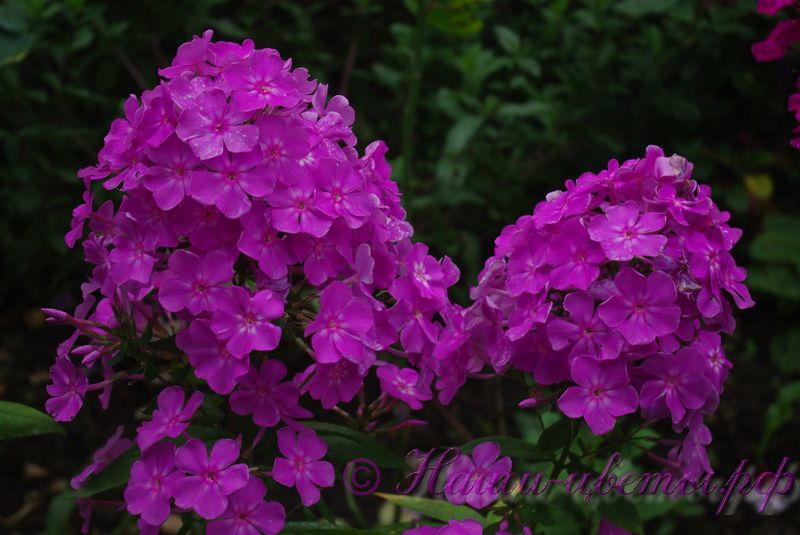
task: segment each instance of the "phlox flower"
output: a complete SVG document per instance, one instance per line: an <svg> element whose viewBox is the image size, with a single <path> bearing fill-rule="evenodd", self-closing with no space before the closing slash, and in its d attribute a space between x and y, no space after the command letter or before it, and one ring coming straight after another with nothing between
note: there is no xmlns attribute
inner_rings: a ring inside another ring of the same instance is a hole
<svg viewBox="0 0 800 535"><path fill-rule="evenodd" d="M273 479L282 485L289 487L296 487L304 506L308 507L318 502L320 498L320 492L318 487L332 487L335 477L333 467L330 463L321 460L327 452L327 445L312 430L304 428L297 433L289 428L284 428L278 431L278 447L283 457L277 457L274 462L273 471Z"/></svg>
<svg viewBox="0 0 800 535"><path fill-rule="evenodd" d="M177 386L165 389L159 395L157 401L157 407L154 411L151 420L142 424L137 430L137 443L140 449L144 451L164 437L174 438L181 434L188 426L191 418L203 402L203 394L195 391L187 400L183 389Z"/></svg>
<svg viewBox="0 0 800 535"><path fill-rule="evenodd" d="M69 421L73 419L82 406L85 394L88 387L88 381L84 373L65 358L59 358L50 369L49 373L52 384L46 387L47 392L50 396L45 405L47 411L56 421Z"/></svg>
<svg viewBox="0 0 800 535"><path fill-rule="evenodd" d="M182 476L175 468L175 445L168 442L162 442L145 451L137 461L133 463L129 480L124 492L124 496L128 512L135 515L141 515L141 520L152 526L159 526L165 522L170 512L170 502L174 492L176 484Z"/></svg>
<svg viewBox="0 0 800 535"><path fill-rule="evenodd" d="M625 363L617 361L600 361L585 357L577 357L572 362L571 377L577 386L570 386L558 400L558 408L570 418L583 418L595 435L605 434L613 428L617 418L635 411L638 405L638 399L636 389L629 382Z"/></svg>
<svg viewBox="0 0 800 535"><path fill-rule="evenodd" d="M174 483L175 505L185 509L191 509L204 519L214 519L223 514L228 506L228 496L245 486L250 478L247 464L234 464L239 455L239 442L231 439L223 439L216 442L209 453L204 442L192 438L175 452L175 466L186 474Z"/></svg>
<svg viewBox="0 0 800 535"><path fill-rule="evenodd" d="M497 500L505 485L504 476L510 474L512 469L512 462L509 456L500 457L500 448L498 442L484 442L475 446L471 456L461 454L449 467L447 473L447 482L444 488L445 495L448 501L455 504L467 504L475 508L480 509L489 505Z"/></svg>
<svg viewBox="0 0 800 535"><path fill-rule="evenodd" d="M671 278L663 272L654 272L646 277L633 269L625 267L614 279L615 293L598 306L598 315L608 326L617 330L632 345L651 343L658 336L662 336L672 333L678 326L681 312L679 307L675 304L677 296L675 285Z"/></svg>
<svg viewBox="0 0 800 535"><path fill-rule="evenodd" d="M245 288L234 286L227 289L227 299L221 302L213 313L211 328L221 339L227 341L226 347L234 357L241 357L255 350L269 351L276 348L280 340L281 330L269 321L283 316L283 304L281 300L274 292L267 290L261 291L252 296Z"/></svg>
<svg viewBox="0 0 800 535"><path fill-rule="evenodd" d="M274 535L280 532L285 524L285 511L282 505L276 502L265 502L264 498L267 489L263 482L255 477L251 477L246 485L228 496L228 507L222 515L208 523L206 530L207 535Z"/></svg>
<svg viewBox="0 0 800 535"><path fill-rule="evenodd" d="M253 368L246 374L237 379L237 388L231 395L229 399L231 410L236 414L243 415L252 414L254 423L259 426L266 427L273 427L282 419L290 422L292 418L310 418L311 413L301 408L298 403L300 392L298 386L291 382L281 382L287 374L286 366L282 362L275 360L264 360L259 371Z"/></svg>
<svg viewBox="0 0 800 535"><path fill-rule="evenodd" d="M401 369L391 363L378 368L376 372L380 382L382 392L407 404L413 409L418 410L422 408L422 401L426 401L432 399L430 388L418 372L410 368Z"/></svg>
<svg viewBox="0 0 800 535"><path fill-rule="evenodd" d="M258 140L258 128L251 124L241 124L249 117L249 113L235 111L231 109L224 91L217 89L210 89L198 97L194 102L194 106L184 111L181 115L176 128L176 132L179 138L189 144L197 157L202 160L208 160L222 154L225 147L232 153L247 152L254 148Z"/></svg>

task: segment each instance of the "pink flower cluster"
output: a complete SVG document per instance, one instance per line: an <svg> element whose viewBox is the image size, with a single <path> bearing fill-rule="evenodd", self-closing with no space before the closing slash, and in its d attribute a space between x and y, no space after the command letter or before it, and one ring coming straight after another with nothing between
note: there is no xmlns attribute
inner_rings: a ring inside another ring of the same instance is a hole
<svg viewBox="0 0 800 535"><path fill-rule="evenodd" d="M800 41L800 18L782 20L777 23L766 39L752 45L752 52L757 61L773 61L781 59L791 47ZM796 13L798 5L797 0L758 0L757 10L760 13L772 16L787 8L795 8ZM800 92L790 95L788 103L789 111L794 112L796 119L800 123ZM791 145L796 149L800 149L800 136L791 141ZM794 129L794 134L800 135L800 125ZM800 90L800 77L797 83L798 90Z"/></svg>
<svg viewBox="0 0 800 535"><path fill-rule="evenodd" d="M680 156L667 157L659 147L649 146L644 158L623 162L611 161L606 171L585 174L565 184L565 190L552 192L532 212L503 230L472 294L475 303L450 318L435 355L467 363L483 357L499 373L513 368L531 373L539 385L569 384L557 400L560 410L570 418L583 418L595 434L608 433L619 417L639 410L646 420L669 419L676 430L689 429L682 446L671 452L669 463L687 472L700 473L709 466L704 448L711 439L702 417L715 409L731 364L724 356L720 334L734 331L730 299L740 308L754 305L744 284L746 272L735 264L730 252L742 232L727 225L729 214L718 209L710 198L710 188L691 179L692 165Z"/></svg>
<svg viewBox="0 0 800 535"><path fill-rule="evenodd" d="M322 461L327 445L296 421L312 416L299 402L310 397L327 410L353 399L373 371L383 393L371 407L384 411L399 400L416 409L432 397L432 381L449 398L458 386L448 380L453 361L441 361L432 355L443 326L438 318L452 315L446 289L458 280L458 270L448 258L436 260L422 243L413 244L396 183L391 180L384 142L372 142L360 156L351 128L356 114L342 95L328 99L327 89L272 49L255 50L253 42L214 42L211 30L181 46L158 86L126 101L123 117L114 121L95 165L79 171L87 188L65 240L70 247L81 241L86 259L94 268L82 288L84 299L73 314L46 309L53 320L75 326L75 333L60 346L51 373L47 409L59 422L73 419L90 391L98 391L102 407L107 407L114 383L144 380L147 369L164 370L186 360L212 392L228 397L231 413L250 416L262 429L286 424L278 433L278 444L286 459L276 461L273 480L297 488L305 506L319 501L319 488L333 485L331 465ZM207 453L204 444L191 437L190 420L204 397L175 387L163 390L151 420L139 428L135 441L142 452L125 495L129 510L149 526L162 523L170 509L196 511L221 533L248 511L260 519L265 534L282 522L282 509L262 502L264 487L237 461L239 444L220 441ZM97 207L95 182L108 190L121 189L121 202L105 201ZM287 357L284 345L299 349L308 360Z"/></svg>

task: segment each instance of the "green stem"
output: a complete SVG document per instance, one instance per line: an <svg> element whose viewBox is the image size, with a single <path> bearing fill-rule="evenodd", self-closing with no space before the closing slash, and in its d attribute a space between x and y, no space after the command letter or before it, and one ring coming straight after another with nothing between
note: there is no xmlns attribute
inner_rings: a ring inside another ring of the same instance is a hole
<svg viewBox="0 0 800 535"><path fill-rule="evenodd" d="M405 105L402 138L403 162L403 172L401 188L406 201L405 206L410 218L410 214L412 210L413 186L414 133L422 73L422 52L426 22L427 0L417 0L417 18L414 39L414 48L408 76L408 92Z"/></svg>

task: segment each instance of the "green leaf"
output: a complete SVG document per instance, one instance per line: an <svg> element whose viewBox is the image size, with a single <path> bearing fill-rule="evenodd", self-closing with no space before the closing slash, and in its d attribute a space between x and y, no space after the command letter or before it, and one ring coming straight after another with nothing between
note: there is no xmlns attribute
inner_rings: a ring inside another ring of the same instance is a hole
<svg viewBox="0 0 800 535"><path fill-rule="evenodd" d="M403 457L388 449L373 438L356 430L339 425L322 422L307 422L304 424L317 432L328 444L328 457L338 460L349 461L360 458L367 458L382 467L404 470L409 468Z"/></svg>
<svg viewBox="0 0 800 535"><path fill-rule="evenodd" d="M616 9L622 13L634 17L639 17L650 14L667 14L675 8L677 0L624 0L616 4Z"/></svg>
<svg viewBox="0 0 800 535"><path fill-rule="evenodd" d="M568 419L564 418L547 427L542 433L537 444L537 448L543 456L548 456L560 449L567 446L571 442L572 436L572 422Z"/></svg>
<svg viewBox="0 0 800 535"><path fill-rule="evenodd" d="M498 25L494 29L495 35L500 45L506 52L513 53L517 52L520 47L520 38L514 31L507 27Z"/></svg>
<svg viewBox="0 0 800 535"><path fill-rule="evenodd" d="M771 343L771 358L781 371L787 373L791 373L800 370L800 330L795 328L788 331L777 334Z"/></svg>
<svg viewBox="0 0 800 535"><path fill-rule="evenodd" d="M460 153L466 146L483 123L483 118L479 116L472 116L468 115L460 118L449 130L445 141L444 152L451 155Z"/></svg>
<svg viewBox="0 0 800 535"><path fill-rule="evenodd" d="M785 262L800 266L800 236L791 232L783 231L767 231L756 236L751 244L750 249L751 254L755 259L771 262Z"/></svg>
<svg viewBox="0 0 800 535"><path fill-rule="evenodd" d="M489 436L476 439L465 444L460 447L461 452L470 456L476 446L485 442L497 442L501 450L501 456L509 456L513 460L527 460L542 461L548 459L542 456L535 445L527 441L518 438L506 436Z"/></svg>
<svg viewBox="0 0 800 535"><path fill-rule="evenodd" d="M643 524L637 509L633 503L627 500L619 499L611 501L605 501L600 504L598 508L598 512L616 526L635 534L644 535Z"/></svg>
<svg viewBox="0 0 800 535"><path fill-rule="evenodd" d="M483 526L489 525L487 519L475 510L467 506L455 505L443 500L434 499L403 495L380 493L373 494L398 506L418 512L427 516L433 519L446 522L450 520L465 520L469 519L477 521Z"/></svg>
<svg viewBox="0 0 800 535"><path fill-rule="evenodd" d="M103 470L88 481L85 486L74 493L75 497L89 497L121 486L128 482L130 475L131 466L138 458L140 454L139 448L132 448L113 461Z"/></svg>
<svg viewBox="0 0 800 535"><path fill-rule="evenodd" d="M326 535L400 535L411 526L407 523L368 529L357 529L342 526L323 521L295 521L293 522L287 522L281 532L282 534L305 535L313 535L317 534Z"/></svg>
<svg viewBox="0 0 800 535"><path fill-rule="evenodd" d="M552 107L548 104L534 101L519 103L506 103L500 106L497 110L498 116L511 119L530 117L536 117L542 119L547 118L553 111Z"/></svg>
<svg viewBox="0 0 800 535"><path fill-rule="evenodd" d="M40 535L62 535L76 505L73 492L65 491L54 498L50 503L47 509L44 528Z"/></svg>
<svg viewBox="0 0 800 535"><path fill-rule="evenodd" d="M66 434L61 426L48 415L40 411L19 403L4 401L0 401L0 440L4 440L21 437L45 434Z"/></svg>
<svg viewBox="0 0 800 535"><path fill-rule="evenodd" d="M748 271L748 284L751 288L760 290L771 294L783 299L791 299L795 300L800 299L800 277L797 272L792 266L781 264L759 264L751 266Z"/></svg>
<svg viewBox="0 0 800 535"><path fill-rule="evenodd" d="M783 425L794 417L795 413L795 406L800 400L800 381L796 381L785 385L780 388L776 401L772 403L766 411L764 429L759 447L759 452L762 453L766 450L772 437Z"/></svg>

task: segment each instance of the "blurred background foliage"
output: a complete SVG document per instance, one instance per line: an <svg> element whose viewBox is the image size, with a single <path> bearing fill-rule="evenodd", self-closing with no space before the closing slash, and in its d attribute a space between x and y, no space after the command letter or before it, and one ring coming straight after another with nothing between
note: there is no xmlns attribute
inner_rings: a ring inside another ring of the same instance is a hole
<svg viewBox="0 0 800 535"><path fill-rule="evenodd" d="M376 137L385 140L417 234L437 255L449 254L463 270L457 296L463 301L502 226L531 211L536 200L584 171L602 169L609 158L636 158L652 143L693 160L696 178L713 186L716 200L746 232L734 255L747 267L757 307L738 315L739 329L727 350L735 366L719 411L711 421L713 465L722 473L731 472L742 458L773 469L782 455L797 454L800 392L800 155L788 146L794 121L785 106L798 74L796 57L765 65L754 62L749 45L765 36L774 21L756 14L753 0L496 0L318 1L8 0L0 5L0 284L0 395L42 408L47 369L61 331L43 328L38 306L73 307L86 271L79 252L66 249L62 238L82 188L74 171L93 162L111 120L120 114L125 97L157 83L156 69L168 63L178 45L209 27L222 39L254 38L257 47L273 47L349 98L357 113L356 128L361 148ZM113 427L115 415L99 415L68 441L0 443L0 452L12 461L1 468L0 516L10 516L31 501L34 505L19 525L34 532L43 525L43 504L53 492L39 468L57 479L71 476ZM736 520L695 517L689 525L728 533L777 528L783 533L798 533L797 503L791 512L767 519L740 510ZM659 521L662 533L686 524L676 515ZM518 430L532 424L521 417Z"/></svg>

